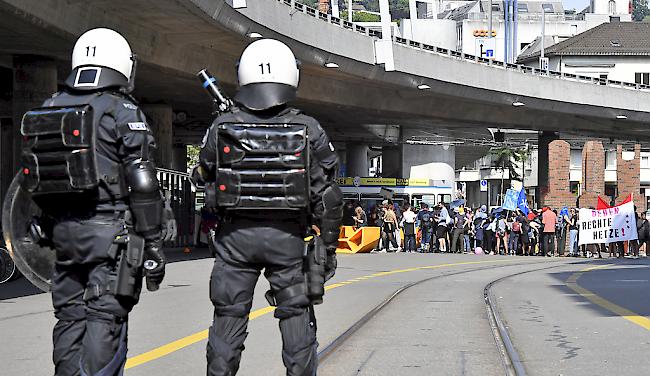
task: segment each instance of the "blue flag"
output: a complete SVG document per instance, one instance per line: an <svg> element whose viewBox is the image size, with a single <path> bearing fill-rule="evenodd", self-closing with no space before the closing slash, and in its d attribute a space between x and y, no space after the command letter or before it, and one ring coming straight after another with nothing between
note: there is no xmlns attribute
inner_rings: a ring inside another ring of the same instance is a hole
<svg viewBox="0 0 650 376"><path fill-rule="evenodd" d="M528 215L529 213L529 209L528 205L525 190L523 186L519 193L517 205L520 210L525 214L523 215Z"/></svg>

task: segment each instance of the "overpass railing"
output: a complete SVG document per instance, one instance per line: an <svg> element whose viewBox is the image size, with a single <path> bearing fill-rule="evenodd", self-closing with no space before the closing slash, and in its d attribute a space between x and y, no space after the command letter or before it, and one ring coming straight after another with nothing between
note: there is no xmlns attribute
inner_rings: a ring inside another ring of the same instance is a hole
<svg viewBox="0 0 650 376"><path fill-rule="evenodd" d="M196 194L189 179L189 174L173 170L159 168L157 172L160 185L166 197L170 202L177 224L178 235L175 241L164 243L168 247L186 247L193 243Z"/></svg>
<svg viewBox="0 0 650 376"><path fill-rule="evenodd" d="M523 74L527 74L565 80L637 90L650 90L650 85L612 80L548 70L544 70L519 64L510 63L506 63L453 50L439 47L395 36L392 37L393 42L409 47L465 61L508 70L517 71ZM382 35L381 31L371 30L367 28L319 11L318 9L312 8L295 0L275 0L291 7L296 10L318 19L343 28L375 38L381 39Z"/></svg>

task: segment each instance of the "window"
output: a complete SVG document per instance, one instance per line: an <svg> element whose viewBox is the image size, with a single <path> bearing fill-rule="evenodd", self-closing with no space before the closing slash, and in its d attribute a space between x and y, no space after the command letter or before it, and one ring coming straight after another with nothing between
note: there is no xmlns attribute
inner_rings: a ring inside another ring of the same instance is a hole
<svg viewBox="0 0 650 376"><path fill-rule="evenodd" d="M605 186L605 195L611 197L617 197L617 184L615 183L607 183L606 181Z"/></svg>
<svg viewBox="0 0 650 376"><path fill-rule="evenodd" d="M616 2L614 0L610 0L608 4L608 8L609 14L616 14Z"/></svg>
<svg viewBox="0 0 650 376"><path fill-rule="evenodd" d="M650 157L646 156L642 156L640 159L640 168L650 168Z"/></svg>
<svg viewBox="0 0 650 376"><path fill-rule="evenodd" d="M570 181L570 189L571 193L577 196L580 195L580 182L576 181L572 181L571 183Z"/></svg>
<svg viewBox="0 0 650 376"><path fill-rule="evenodd" d="M492 11L495 12L500 12L500 4L492 4Z"/></svg>
<svg viewBox="0 0 650 376"><path fill-rule="evenodd" d="M606 151L606 169L610 170L615 169L616 169L616 165L617 157L615 149L614 151Z"/></svg>
<svg viewBox="0 0 650 376"><path fill-rule="evenodd" d="M524 3L516 3L518 4L517 8L518 12L523 13L528 13L528 4Z"/></svg>
<svg viewBox="0 0 650 376"><path fill-rule="evenodd" d="M573 148L570 152L570 168L573 169L579 169L581 168L582 158L582 150L577 150L579 149L573 150Z"/></svg>
<svg viewBox="0 0 650 376"><path fill-rule="evenodd" d="M553 4L546 3L542 4L543 13L554 13L554 11Z"/></svg>
<svg viewBox="0 0 650 376"><path fill-rule="evenodd" d="M451 203L451 195L449 194L439 194L438 197L438 202L443 202L441 203L447 204Z"/></svg>
<svg viewBox="0 0 650 376"><path fill-rule="evenodd" d="M636 74L635 72L635 83L640 84L646 85L650 85L650 73L637 72Z"/></svg>

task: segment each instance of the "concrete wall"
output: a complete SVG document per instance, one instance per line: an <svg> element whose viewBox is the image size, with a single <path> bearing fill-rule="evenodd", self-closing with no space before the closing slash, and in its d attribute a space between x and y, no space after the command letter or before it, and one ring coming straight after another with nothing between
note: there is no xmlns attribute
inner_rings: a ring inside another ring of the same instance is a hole
<svg viewBox="0 0 650 376"><path fill-rule="evenodd" d="M605 15L615 14L616 15L625 15L629 14L629 5L631 1L625 0L594 0L590 1L592 12L596 14ZM614 13L610 12L610 1L614 1L615 9Z"/></svg>
<svg viewBox="0 0 650 376"><path fill-rule="evenodd" d="M404 38L448 49L456 49L456 22L452 20L442 19L417 19L417 20L403 19L400 26L401 33Z"/></svg>
<svg viewBox="0 0 650 376"><path fill-rule="evenodd" d="M553 57L553 66L559 66L559 71L568 73L595 77L597 78L604 74L609 80L613 80L629 82L635 82L635 73L639 72L646 73L650 73L650 56L565 56L561 57Z"/></svg>

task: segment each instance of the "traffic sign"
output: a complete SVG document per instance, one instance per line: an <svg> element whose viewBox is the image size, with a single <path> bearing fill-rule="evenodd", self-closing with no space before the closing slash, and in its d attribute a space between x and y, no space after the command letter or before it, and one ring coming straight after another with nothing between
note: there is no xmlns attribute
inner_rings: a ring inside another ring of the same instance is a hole
<svg viewBox="0 0 650 376"><path fill-rule="evenodd" d="M488 181L486 180L480 180L480 191L483 192L487 192L488 190Z"/></svg>
<svg viewBox="0 0 650 376"><path fill-rule="evenodd" d="M540 58L540 69L543 70L549 70L549 58L547 57L542 57L544 58Z"/></svg>
<svg viewBox="0 0 650 376"><path fill-rule="evenodd" d="M487 49L485 53L486 57L494 57L494 50L490 49Z"/></svg>

